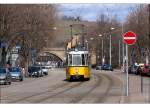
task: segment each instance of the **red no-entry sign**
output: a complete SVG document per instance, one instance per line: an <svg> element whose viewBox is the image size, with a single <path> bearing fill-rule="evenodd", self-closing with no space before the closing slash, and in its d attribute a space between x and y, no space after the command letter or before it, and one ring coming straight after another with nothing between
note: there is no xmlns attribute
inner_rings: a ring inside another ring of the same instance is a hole
<svg viewBox="0 0 150 108"><path fill-rule="evenodd" d="M135 44L135 43L137 39L136 34L134 32L130 31L126 32L123 36L123 39L124 43L129 44L127 45L131 45Z"/></svg>

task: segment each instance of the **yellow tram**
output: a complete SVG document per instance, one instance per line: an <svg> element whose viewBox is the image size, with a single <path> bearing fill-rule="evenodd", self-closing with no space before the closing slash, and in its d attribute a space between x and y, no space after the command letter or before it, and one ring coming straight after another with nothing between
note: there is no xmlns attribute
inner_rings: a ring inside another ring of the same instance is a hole
<svg viewBox="0 0 150 108"><path fill-rule="evenodd" d="M80 79L89 80L90 78L90 64L89 59L90 61L89 57L89 53L88 50L83 50L73 49L75 50L68 51L67 56L67 61L66 74L66 78L69 80L76 79Z"/></svg>

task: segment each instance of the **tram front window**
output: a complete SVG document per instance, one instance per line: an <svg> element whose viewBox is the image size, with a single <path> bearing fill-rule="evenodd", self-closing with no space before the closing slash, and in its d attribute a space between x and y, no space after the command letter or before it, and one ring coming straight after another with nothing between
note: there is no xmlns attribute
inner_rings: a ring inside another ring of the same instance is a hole
<svg viewBox="0 0 150 108"><path fill-rule="evenodd" d="M77 54L73 55L73 64L71 65L75 66L79 66L82 65L81 56L82 55L75 55Z"/></svg>

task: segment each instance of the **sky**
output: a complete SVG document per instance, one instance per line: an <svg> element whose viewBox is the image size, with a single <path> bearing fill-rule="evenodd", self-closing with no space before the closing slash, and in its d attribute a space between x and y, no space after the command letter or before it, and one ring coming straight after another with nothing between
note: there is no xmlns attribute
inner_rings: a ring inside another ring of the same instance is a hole
<svg viewBox="0 0 150 108"><path fill-rule="evenodd" d="M60 4L60 13L61 15L72 16L76 17L77 16L81 16L82 18L82 19L90 21L96 21L98 17L99 12L100 13L103 13L108 15L110 16L117 15L118 20L122 22L123 20L124 22L128 14L137 4L81 4L77 3L79 4Z"/></svg>

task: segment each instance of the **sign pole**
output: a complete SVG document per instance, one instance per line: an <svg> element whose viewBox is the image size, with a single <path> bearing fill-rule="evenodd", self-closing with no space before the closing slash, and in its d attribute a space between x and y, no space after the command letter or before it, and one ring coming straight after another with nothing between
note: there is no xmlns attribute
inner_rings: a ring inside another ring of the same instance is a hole
<svg viewBox="0 0 150 108"><path fill-rule="evenodd" d="M135 44L137 37L136 39L136 34L134 32L130 31L129 31L127 32L123 35L124 44L125 42L126 44L126 96L129 96L129 80L128 67L128 45L132 45Z"/></svg>
<svg viewBox="0 0 150 108"><path fill-rule="evenodd" d="M128 45L126 43L126 82L127 80L126 85L126 96L129 96L129 80L128 67Z"/></svg>

